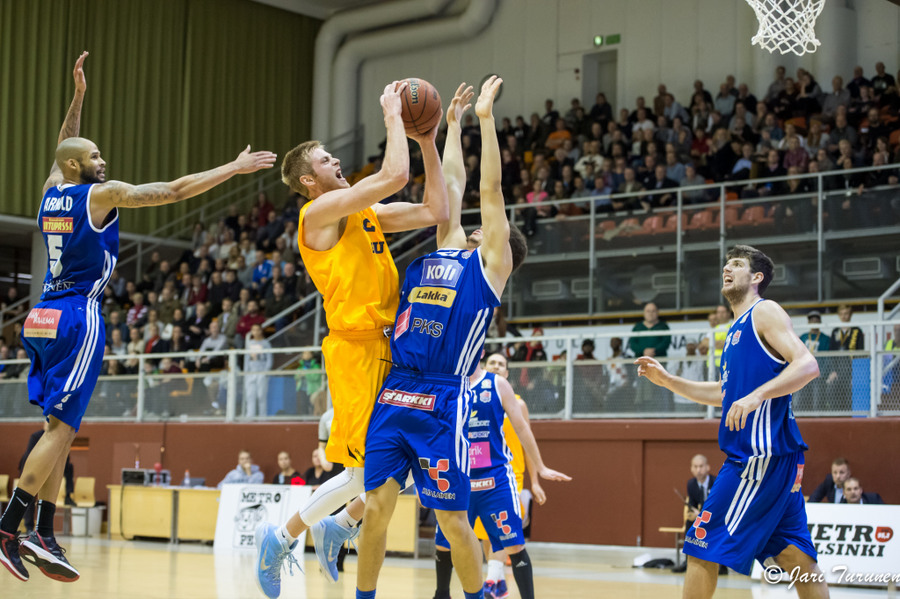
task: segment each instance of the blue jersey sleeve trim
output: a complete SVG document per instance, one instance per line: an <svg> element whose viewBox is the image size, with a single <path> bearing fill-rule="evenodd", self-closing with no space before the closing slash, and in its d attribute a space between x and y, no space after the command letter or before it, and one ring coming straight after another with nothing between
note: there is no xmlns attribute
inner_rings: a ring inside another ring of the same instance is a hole
<svg viewBox="0 0 900 599"><path fill-rule="evenodd" d="M498 302L502 303L501 297L494 288L487 276L484 266L483 258L480 245L475 251L476 255L477 253L479 267L482 277L488 287L494 295Z"/></svg>
<svg viewBox="0 0 900 599"><path fill-rule="evenodd" d="M94 226L91 213L91 201L92 193L97 184L91 184L88 189L85 202L87 220L92 230L97 233L103 233L118 220L118 212L117 208L113 208L116 214L114 218L101 229Z"/></svg>
<svg viewBox="0 0 900 599"><path fill-rule="evenodd" d="M778 358L773 355L762 340L756 328L754 316L752 312L752 308L755 308L759 303L758 301L751 309L750 317L751 325L753 331L756 339L762 349L766 354L770 358L777 363L782 364L786 364L786 361ZM763 301L762 299L759 301Z"/></svg>

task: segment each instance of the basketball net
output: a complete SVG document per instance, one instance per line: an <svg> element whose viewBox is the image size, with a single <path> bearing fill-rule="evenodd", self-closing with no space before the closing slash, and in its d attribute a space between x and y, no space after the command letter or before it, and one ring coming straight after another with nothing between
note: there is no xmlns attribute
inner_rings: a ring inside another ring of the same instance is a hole
<svg viewBox="0 0 900 599"><path fill-rule="evenodd" d="M779 51L782 55L791 52L799 56L815 52L820 43L815 36L814 28L816 20L823 8L825 0L746 0L754 10L759 22L758 32L752 39L752 43L770 52Z"/></svg>

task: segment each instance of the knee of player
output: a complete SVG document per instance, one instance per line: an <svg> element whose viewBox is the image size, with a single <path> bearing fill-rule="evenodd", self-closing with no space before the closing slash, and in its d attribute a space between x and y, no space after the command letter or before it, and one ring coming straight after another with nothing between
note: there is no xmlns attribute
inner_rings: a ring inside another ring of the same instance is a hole
<svg viewBox="0 0 900 599"><path fill-rule="evenodd" d="M474 537L474 533L469 525L467 517L465 512L438 512L438 517L439 525L452 548L452 545L462 542L470 536Z"/></svg>
<svg viewBox="0 0 900 599"><path fill-rule="evenodd" d="M43 438L49 442L55 444L66 444L71 445L75 438L77 431L71 426L51 416L47 430Z"/></svg>

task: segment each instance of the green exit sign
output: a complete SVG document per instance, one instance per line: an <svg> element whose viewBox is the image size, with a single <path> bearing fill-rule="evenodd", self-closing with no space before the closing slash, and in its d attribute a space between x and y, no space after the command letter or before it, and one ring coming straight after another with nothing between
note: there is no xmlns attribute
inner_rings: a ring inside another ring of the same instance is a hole
<svg viewBox="0 0 900 599"><path fill-rule="evenodd" d="M604 43L610 45L620 43L621 39L621 34L614 34L612 35L605 36Z"/></svg>

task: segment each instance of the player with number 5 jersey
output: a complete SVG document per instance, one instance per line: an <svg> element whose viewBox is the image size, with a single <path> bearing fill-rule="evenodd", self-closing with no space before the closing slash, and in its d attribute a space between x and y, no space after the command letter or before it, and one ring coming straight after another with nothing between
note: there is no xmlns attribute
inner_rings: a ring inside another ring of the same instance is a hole
<svg viewBox="0 0 900 599"><path fill-rule="evenodd" d="M106 179L106 164L93 141L79 137L81 107L86 87L83 65L88 53L83 52L74 67L75 94L58 137L54 163L44 186L37 222L49 254L41 301L31 310L23 326L22 338L31 362L28 380L28 400L40 407L47 422L46 431L27 458L21 478L0 521L0 562L18 579L25 581L30 576L21 559L25 556L50 578L71 583L80 576L65 557L52 532L55 506L66 459L97 381L104 352L105 329L100 309L103 292L116 265L119 244L118 209L161 205L178 202L196 196L238 174L252 173L273 166L277 156L269 152L250 152L249 146L235 160L217 168L166 183L153 183L136 186ZM20 544L16 533L26 506L38 497L37 529Z"/></svg>

